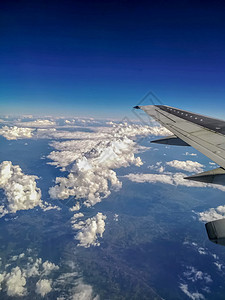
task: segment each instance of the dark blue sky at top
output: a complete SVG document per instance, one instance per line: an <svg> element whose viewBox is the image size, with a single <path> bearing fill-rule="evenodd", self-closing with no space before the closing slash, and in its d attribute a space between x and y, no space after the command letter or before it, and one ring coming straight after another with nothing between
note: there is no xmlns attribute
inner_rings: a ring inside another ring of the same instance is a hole
<svg viewBox="0 0 225 300"><path fill-rule="evenodd" d="M153 91L165 104L199 112L225 117L225 5L223 1L206 2L186 1L46 1L3 1L0 6L0 28L1 32L0 47L0 110L5 113L59 114L121 117L130 111L149 90Z"/></svg>

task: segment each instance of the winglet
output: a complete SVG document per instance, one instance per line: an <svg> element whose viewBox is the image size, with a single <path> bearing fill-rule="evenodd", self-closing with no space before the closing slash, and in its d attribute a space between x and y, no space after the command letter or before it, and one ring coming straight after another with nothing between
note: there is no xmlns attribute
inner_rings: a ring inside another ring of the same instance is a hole
<svg viewBox="0 0 225 300"><path fill-rule="evenodd" d="M136 109L140 109L140 106L135 106L132 108Z"/></svg>

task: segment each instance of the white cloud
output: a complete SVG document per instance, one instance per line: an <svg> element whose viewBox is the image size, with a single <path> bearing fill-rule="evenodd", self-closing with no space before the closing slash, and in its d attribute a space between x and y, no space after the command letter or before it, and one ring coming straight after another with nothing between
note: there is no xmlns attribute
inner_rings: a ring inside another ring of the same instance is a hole
<svg viewBox="0 0 225 300"><path fill-rule="evenodd" d="M130 173L130 174L123 176L134 182L141 183L146 183L144 182L153 183L161 183L173 185L178 185L194 187L201 187L206 185L206 184L190 181L184 179L182 178L186 176L186 174L182 173L171 173L167 172L167 174L146 174L140 173L134 174Z"/></svg>
<svg viewBox="0 0 225 300"><path fill-rule="evenodd" d="M52 209L60 211L61 209L60 207L56 205L52 205L49 203L45 201L46 202L42 202L40 205L40 207L43 211L54 210Z"/></svg>
<svg viewBox="0 0 225 300"><path fill-rule="evenodd" d="M82 213L75 213L71 219L71 223L73 224L77 222L77 219L82 217L85 215Z"/></svg>
<svg viewBox="0 0 225 300"><path fill-rule="evenodd" d="M52 288L52 281L48 279L40 279L36 284L36 293L41 295L43 297L50 292L51 292Z"/></svg>
<svg viewBox="0 0 225 300"><path fill-rule="evenodd" d="M199 254L202 255L206 255L207 253L203 247L199 247L198 250Z"/></svg>
<svg viewBox="0 0 225 300"><path fill-rule="evenodd" d="M17 266L18 267L13 268L11 272L5 275L6 288L8 297L9 296L23 296L25 295L27 291L25 287L26 283L26 277L23 271Z"/></svg>
<svg viewBox="0 0 225 300"><path fill-rule="evenodd" d="M80 210L80 204L78 201L73 207L69 209L69 210L73 212L73 211L77 211Z"/></svg>
<svg viewBox="0 0 225 300"><path fill-rule="evenodd" d="M81 153L89 151L94 147L99 140L99 136L94 134L95 138L96 139L91 139L90 134L89 132L87 137L83 137L83 132L80 137L80 135L79 134L79 139L75 140L59 141L54 141L50 143L50 147L51 146L57 150L62 151L66 151L71 152L75 151L75 153ZM104 139L104 134L103 137L100 137Z"/></svg>
<svg viewBox="0 0 225 300"><path fill-rule="evenodd" d="M42 262L42 259L37 257L26 256L25 253L20 253L22 254L12 256L9 260L11 263L4 266L1 264L0 269L4 269L7 270L11 267L11 270L0 273L0 289L7 293L8 296L23 296L28 295L28 287L30 287L30 282L35 283L36 281L36 292L44 296L52 290L51 283L52 285L52 280L47 277L54 272L60 268L53 263L48 261ZM27 249L26 254L30 255L32 251L29 249ZM14 267L15 263L21 265ZM3 289L1 285L1 284L3 284Z"/></svg>
<svg viewBox="0 0 225 300"><path fill-rule="evenodd" d="M77 153L74 151L53 151L46 157L49 159L53 160L53 162L48 162L49 165L53 165L54 166L63 168L60 170L64 171L66 170L65 167L69 165L73 162L78 158L79 158L80 154L81 153Z"/></svg>
<svg viewBox="0 0 225 300"><path fill-rule="evenodd" d="M197 156L197 154L196 153L192 153L186 152L182 155L189 156Z"/></svg>
<svg viewBox="0 0 225 300"><path fill-rule="evenodd" d="M84 283L81 275L76 269L75 261L62 262L62 269L58 266L48 260L43 262L44 261L31 253L33 253L31 249L27 249L26 252L12 256L9 260L12 264L0 264L0 289L3 296L7 293L7 295L15 298L19 296L21 297L25 296L32 298L34 292L45 298L47 294L53 291L55 293L54 297L58 299L75 300L99 300L99 298L93 290L92 286ZM18 266L14 267L15 263Z"/></svg>
<svg viewBox="0 0 225 300"><path fill-rule="evenodd" d="M6 273L5 272L1 274L0 275L0 292L2 290L2 286L1 285L5 278Z"/></svg>
<svg viewBox="0 0 225 300"><path fill-rule="evenodd" d="M188 289L188 285L186 284L182 284L181 282L180 287L180 289L190 298L193 300L201 300L205 299L204 295L198 292L191 293Z"/></svg>
<svg viewBox="0 0 225 300"><path fill-rule="evenodd" d="M130 140L140 135L144 136L149 135L164 135L168 134L168 130L162 127L157 126L153 127L148 126L134 125L136 124L129 125L126 123L119 124L113 124L113 128L111 127L93 127L93 132L80 132L58 131L51 131L44 129L39 129L37 135L40 137L63 139L77 139L73 140L60 142L53 141L50 145L60 151L52 151L48 156L49 160L50 159L54 161L49 163L58 167L62 167L64 172L66 166L67 166L74 161L79 157L81 158L84 154L90 151L97 146L98 143L101 142L106 144L109 142L115 141L126 138ZM143 151L149 148L144 147L140 147L139 151Z"/></svg>
<svg viewBox="0 0 225 300"><path fill-rule="evenodd" d="M43 274L47 276L48 275L53 271L58 270L59 268L59 266L55 265L55 264L48 261L46 261L42 264L43 270Z"/></svg>
<svg viewBox="0 0 225 300"><path fill-rule="evenodd" d="M88 169L89 167L87 160L85 158L78 161L76 166L79 168L77 173L70 173L67 178L59 177L55 180L56 185L48 190L51 198L57 199L65 199L71 196L82 199L86 199L84 203L86 206L90 206L94 205L102 199L108 197L110 193L109 189L110 187L117 190L121 187L121 184L117 178L115 172L111 170L105 169L96 168L92 169Z"/></svg>
<svg viewBox="0 0 225 300"><path fill-rule="evenodd" d="M215 208L210 208L209 210L202 212L198 213L200 221L207 222L213 221L224 218L225 216L225 206L219 206Z"/></svg>
<svg viewBox="0 0 225 300"><path fill-rule="evenodd" d="M99 300L99 298L98 296L94 297L93 295L93 291L92 286L85 284L80 281L78 281L73 295L72 294L71 300Z"/></svg>
<svg viewBox="0 0 225 300"><path fill-rule="evenodd" d="M175 160L167 162L166 163L166 164L174 168L184 170L182 171L194 172L198 173L203 171L203 165L197 162L192 161L188 160L184 161Z"/></svg>
<svg viewBox="0 0 225 300"><path fill-rule="evenodd" d="M184 279L185 282L187 280L193 284L197 284L200 286L204 286L200 289L203 291L209 293L210 291L210 289L208 285L212 283L213 282L211 276L207 273L196 269L195 267L191 266L187 266L186 269L187 270L183 273ZM202 299L206 299L205 298L203 294L198 292L199 291L191 292L190 292L188 288L188 284L184 283L181 283L180 285L180 289L190 298L194 300Z"/></svg>
<svg viewBox="0 0 225 300"><path fill-rule="evenodd" d="M141 183L146 183L144 182L151 183L159 183L168 184L176 186L180 186L178 185L189 187L209 187L218 189L222 191L225 191L225 187L223 186L218 185L214 184L209 184L188 180L183 178L187 175L183 173L174 173L166 172L166 174L151 174L135 173L131 173L127 175L123 176L134 182Z"/></svg>
<svg viewBox="0 0 225 300"><path fill-rule="evenodd" d="M101 132L98 133L98 128L94 128L93 131L94 132L86 132L81 129L78 128L77 131L59 130L58 130L55 128L39 128L36 133L35 138L57 139L92 139L96 137L98 137L99 138L104 136L105 134Z"/></svg>
<svg viewBox="0 0 225 300"><path fill-rule="evenodd" d="M60 290L61 294L62 295L57 298L59 300L100 300L99 296L94 293L92 286L84 283L82 278L76 270L76 266L75 266L74 262L67 262L66 264L69 268L68 272L60 274L60 276L56 279L54 283L55 289L56 289Z"/></svg>
<svg viewBox="0 0 225 300"><path fill-rule="evenodd" d="M78 199L86 199L84 203L86 206L90 206L94 205L102 199L108 197L110 193L110 189L114 189L117 190L121 188L121 182L117 179L116 172L111 169L122 167L126 167L131 164L138 166L142 164L140 157L135 158L134 153L136 144L131 140L126 137L120 139L114 139L110 141L100 141L95 147L89 151L84 153L81 157L75 161L67 178L61 177L57 177L55 183L57 184L49 189L49 193L52 198L66 199L71 196L75 196Z"/></svg>
<svg viewBox="0 0 225 300"><path fill-rule="evenodd" d="M118 214L114 214L114 221L118 222L118 219L119 215Z"/></svg>
<svg viewBox="0 0 225 300"><path fill-rule="evenodd" d="M7 198L7 203L2 207L1 211L2 215L9 213L14 213L19 210L25 210L34 208L36 206L41 204L41 192L39 188L37 188L36 183L37 176L30 175L26 175L22 172L21 168L17 165L13 166L10 161L3 161L0 165L0 188L3 189L5 194Z"/></svg>
<svg viewBox="0 0 225 300"><path fill-rule="evenodd" d="M163 127L153 127L136 125L120 124L114 125L113 128L103 127L100 131L92 133L84 133L89 135L89 140L75 141L53 142L51 145L60 151L54 151L47 157L54 160L51 164L61 167L65 172L65 167L72 163L68 177L56 177L56 185L49 189L49 193L52 198L59 199L65 199L73 195L77 199L83 199L86 206L94 205L103 198L108 197L112 189L118 190L121 186L121 182L117 178L116 172L111 169L126 167L132 164L138 166L143 165L139 157L135 158L134 153L138 152L138 145L131 139L139 135L144 135L155 134L160 135L168 133ZM160 171L164 171L163 166Z"/></svg>
<svg viewBox="0 0 225 300"><path fill-rule="evenodd" d="M26 269L25 267L26 273L26 274L28 277L32 277L40 275L40 272L42 271L39 270L42 264L42 259L40 258L36 258L36 260L30 259L30 260L27 264Z"/></svg>
<svg viewBox="0 0 225 300"><path fill-rule="evenodd" d="M224 265L218 262L214 262L214 264L218 269L220 272L222 270L223 266Z"/></svg>
<svg viewBox="0 0 225 300"><path fill-rule="evenodd" d="M60 210L59 206L53 206L46 202L43 203L41 199L41 191L36 185L36 180L39 177L32 175L26 175L23 173L21 168L17 165L13 166L11 161L3 161L0 165L0 188L3 189L7 199L0 207L0 218L8 213L14 213L20 210L26 210L31 209L39 205L41 209L45 211L52 209Z"/></svg>
<svg viewBox="0 0 225 300"><path fill-rule="evenodd" d="M207 284L212 282L211 276L210 275L199 270L198 270L192 266L188 266L186 271L184 273L185 278L190 281L195 282L200 280L205 282Z"/></svg>
<svg viewBox="0 0 225 300"><path fill-rule="evenodd" d="M98 213L97 215L91 218L89 218L85 221L81 221L77 223L73 223L72 228L75 229L79 229L78 233L76 234L75 239L79 241L79 242L78 246L82 246L86 248L90 247L91 245L94 246L99 246L100 244L98 240L98 237L102 237L103 233L105 230L105 222L106 216L101 213Z"/></svg>
<svg viewBox="0 0 225 300"><path fill-rule="evenodd" d="M4 127L0 128L0 135L4 136L7 140L11 140L22 139L32 138L34 129L29 128L25 128L14 126L13 127L3 126Z"/></svg>
<svg viewBox="0 0 225 300"><path fill-rule="evenodd" d="M17 123L17 125L31 127L43 127L54 126L56 125L55 121L53 121L45 119L38 119L34 121L24 122Z"/></svg>

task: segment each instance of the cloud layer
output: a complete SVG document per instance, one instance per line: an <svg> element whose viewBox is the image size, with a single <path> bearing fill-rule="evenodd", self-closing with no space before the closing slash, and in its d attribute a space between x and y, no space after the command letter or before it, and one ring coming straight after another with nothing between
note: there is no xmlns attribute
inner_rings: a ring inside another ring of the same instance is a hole
<svg viewBox="0 0 225 300"><path fill-rule="evenodd" d="M52 198L61 199L65 199L73 196L77 199L84 199L84 203L86 206L90 206L94 205L110 195L112 189L117 190L121 188L121 183L117 177L116 173L113 169L122 167L126 167L132 164L136 166L141 166L142 164L140 157L135 157L134 155L138 148L136 144L133 140L126 136L126 134L132 135L133 137L137 134L145 134L149 133L149 128L143 128L140 126L134 126L133 131L131 126L126 127L126 126L120 124L108 133L104 140L99 141L95 141L95 147L92 140L91 146L86 150L81 151L83 145L81 144L78 150L79 141L71 141L59 143L60 142L54 143L54 146L63 151L59 152L52 152L48 158L56 159L54 163L57 166L61 166L65 171L65 167L74 160L73 164L70 168L70 174L66 177L60 177L56 178L55 185L49 189L49 193Z"/></svg>
<svg viewBox="0 0 225 300"><path fill-rule="evenodd" d="M134 182L141 183L146 183L144 182L153 183L161 183L173 185L178 186L178 185L190 187L204 187L208 186L207 184L193 181L188 181L190 180L182 179L187 175L184 173L172 173L168 172L165 174L153 174L155 173L149 174L137 173L135 174L131 173L127 175L123 176Z"/></svg>

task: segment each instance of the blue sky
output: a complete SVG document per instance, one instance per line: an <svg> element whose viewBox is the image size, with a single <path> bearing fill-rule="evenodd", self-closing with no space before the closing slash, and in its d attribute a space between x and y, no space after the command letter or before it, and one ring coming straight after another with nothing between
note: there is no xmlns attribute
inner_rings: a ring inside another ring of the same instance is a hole
<svg viewBox="0 0 225 300"><path fill-rule="evenodd" d="M148 91L153 91L164 104L225 118L225 67L225 20L224 16L225 6L222 0L208 3L185 1L53 1L7 1L1 4L0 15L1 23L0 56L0 108L2 113L56 114L107 117L122 117L130 113L132 106L137 104Z"/></svg>

